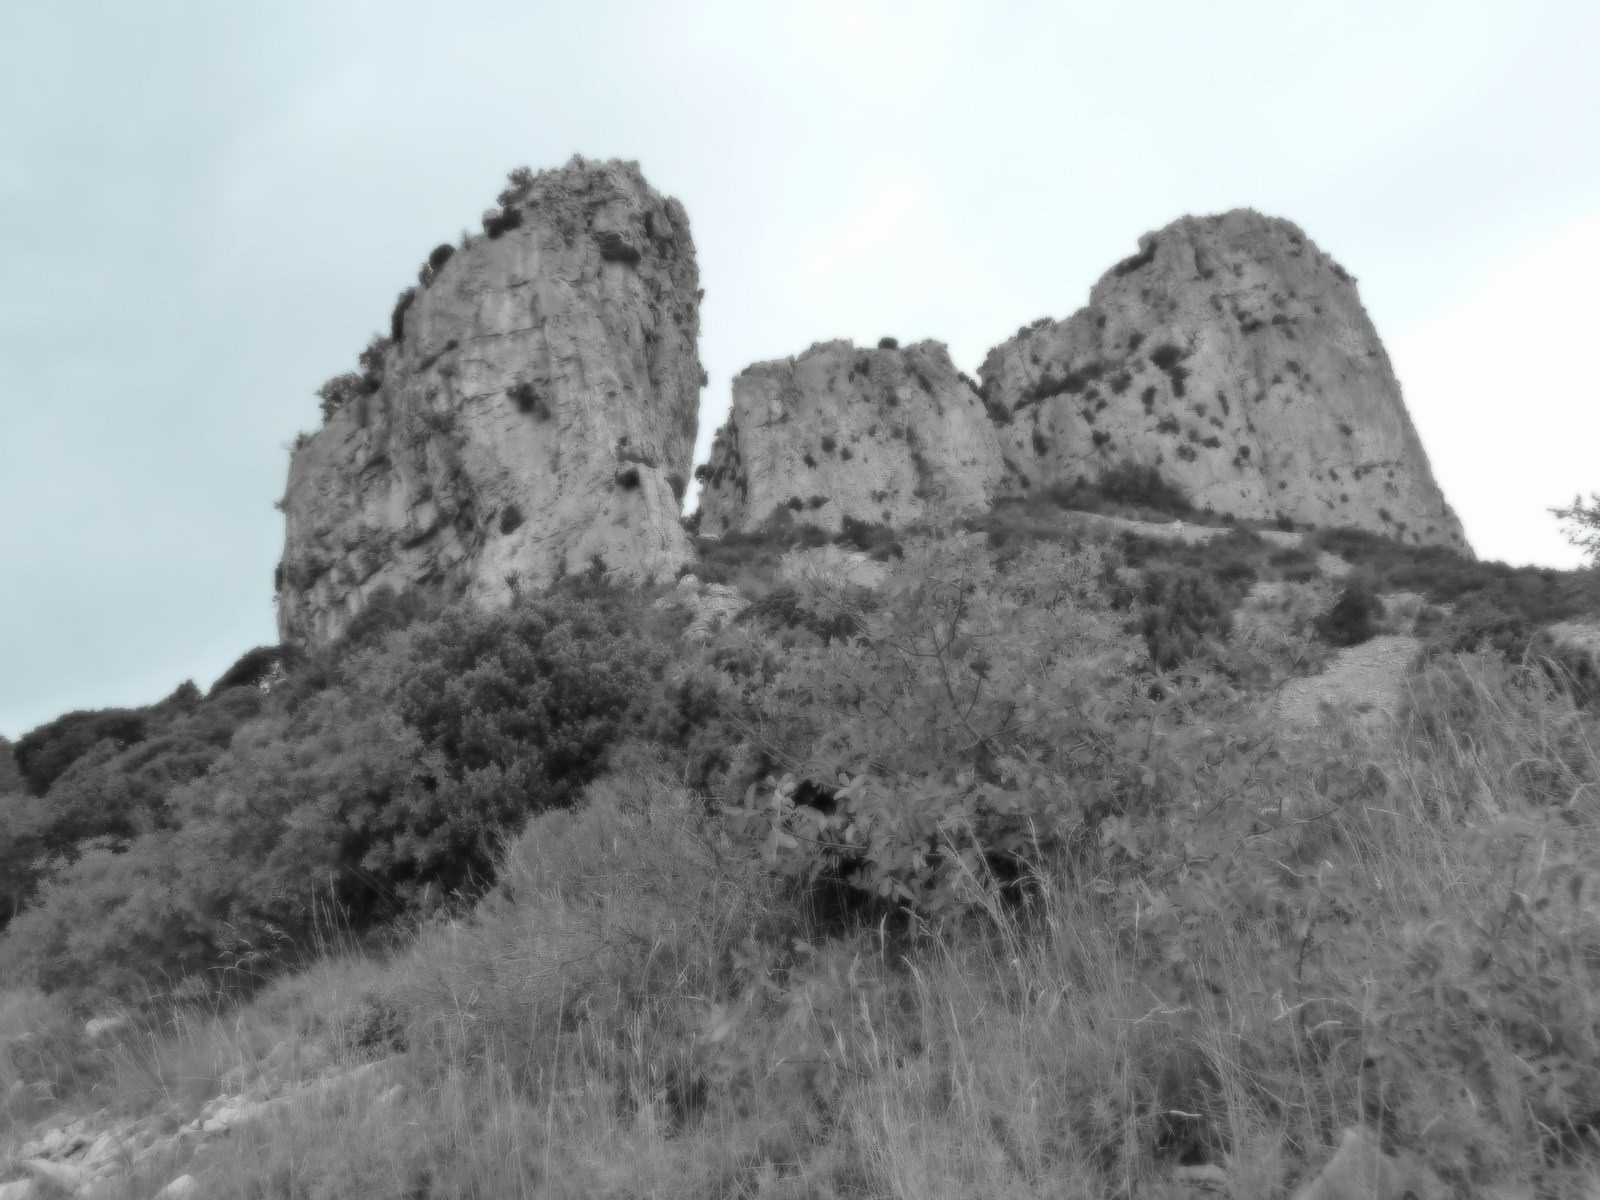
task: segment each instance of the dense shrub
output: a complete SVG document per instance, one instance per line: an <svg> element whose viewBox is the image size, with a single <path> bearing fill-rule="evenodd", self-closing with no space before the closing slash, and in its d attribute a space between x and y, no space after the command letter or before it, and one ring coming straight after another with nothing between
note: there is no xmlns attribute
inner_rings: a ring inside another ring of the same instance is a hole
<svg viewBox="0 0 1600 1200"><path fill-rule="evenodd" d="M1434 604L1464 605L1470 598L1475 606L1497 609L1534 626L1572 619L1600 609L1600 574L1593 570L1562 571L1538 566L1511 566L1502 562L1473 560L1446 548L1409 546L1375 534L1352 529L1321 530L1308 535L1316 548L1341 556L1360 566L1378 592L1415 591Z"/></svg>
<svg viewBox="0 0 1600 1200"><path fill-rule="evenodd" d="M692 570L707 582L726 584L745 572L773 574L782 555L793 549L827 545L831 539L827 532L813 525L794 521L793 513L781 508L762 529L751 532L730 532L718 538L700 537L696 543L698 560Z"/></svg>
<svg viewBox="0 0 1600 1200"><path fill-rule="evenodd" d="M441 243L434 248L427 260L428 267L435 273L451 259L455 253L455 247L449 243Z"/></svg>
<svg viewBox="0 0 1600 1200"><path fill-rule="evenodd" d="M316 392L319 399L321 416L325 422L344 406L354 400L369 394L368 380L362 375L354 372L348 372L327 380Z"/></svg>
<svg viewBox="0 0 1600 1200"><path fill-rule="evenodd" d="M399 294L391 313L390 339L396 347L403 342L405 330L405 318L417 295L417 289L409 286Z"/></svg>
<svg viewBox="0 0 1600 1200"><path fill-rule="evenodd" d="M521 227L523 220L522 210L516 208L500 210L492 210L484 214L482 221L483 230L490 239L495 239L512 230Z"/></svg>
<svg viewBox="0 0 1600 1200"><path fill-rule="evenodd" d="M1571 505L1552 509L1552 514L1565 523L1564 533L1570 543L1587 554L1595 565L1600 566L1600 493L1591 493L1587 505L1581 495L1576 496Z"/></svg>
<svg viewBox="0 0 1600 1200"><path fill-rule="evenodd" d="M642 693L662 654L631 635L618 615L557 592L518 604L502 614L471 615L453 611L414 632L393 691L395 714L420 740L425 766L402 826L391 833L392 846L373 864L407 886L429 883L452 890L491 876L498 839L533 812L569 804L583 786L607 768L607 752L624 728L625 714Z"/></svg>
<svg viewBox="0 0 1600 1200"><path fill-rule="evenodd" d="M885 561L903 556L903 548L890 527L881 523L866 521L846 514L841 523L841 530L836 540L838 544L848 546L866 553L875 561Z"/></svg>
<svg viewBox="0 0 1600 1200"><path fill-rule="evenodd" d="M1168 671L1207 652L1215 652L1231 631L1232 616L1237 597L1224 588L1213 574L1189 568L1146 568L1137 590L1139 606L1136 623L1153 663L1159 670Z"/></svg>
<svg viewBox="0 0 1600 1200"><path fill-rule="evenodd" d="M1141 505L1167 513L1179 515L1192 511L1192 505L1184 492L1165 478L1156 467L1127 461L1105 472L1094 482L1093 490L1106 499L1118 503Z"/></svg>
<svg viewBox="0 0 1600 1200"><path fill-rule="evenodd" d="M8 835L0 869L57 855L46 878L29 875L11 887L18 897L39 888L8 931L4 966L53 988L138 994L202 973L201 986L244 985L282 969L330 918L356 933L490 883L499 842L532 812L567 803L608 764L608 752L645 696L662 655L628 631L637 600L619 600L581 578L540 598L491 615L462 612L396 629L410 612L398 597L381 605L364 636L304 670L329 684L309 691L294 677L270 698L251 687L226 688L182 719L127 749L97 737L54 782L47 805L0 804L0 830ZM219 745L212 732L218 720L242 720ZM44 755L65 741L34 742Z"/></svg>
<svg viewBox="0 0 1600 1200"><path fill-rule="evenodd" d="M375 644L390 632L405 628L418 621L437 615L442 601L417 587L398 593L392 586L382 585L367 596L363 609L350 622L341 640L341 648L347 651L363 645Z"/></svg>
<svg viewBox="0 0 1600 1200"><path fill-rule="evenodd" d="M1188 515L1193 511L1190 501L1180 488L1166 480L1156 467L1123 461L1094 479L1055 484L1039 490L1027 500L1034 505L1049 505L1057 508L1161 522Z"/></svg>
<svg viewBox="0 0 1600 1200"><path fill-rule="evenodd" d="M497 196L497 205L503 209L513 207L525 201L534 183L534 175L530 168L523 166L514 169L507 174L507 185Z"/></svg>
<svg viewBox="0 0 1600 1200"><path fill-rule="evenodd" d="M25 789L25 782L15 760L12 743L0 734L0 796L22 793Z"/></svg>
<svg viewBox="0 0 1600 1200"><path fill-rule="evenodd" d="M1364 576L1352 576L1331 609L1317 618L1315 628L1319 636L1330 645L1337 647L1349 647L1368 641L1380 631L1380 624L1384 615L1384 605Z"/></svg>
<svg viewBox="0 0 1600 1200"><path fill-rule="evenodd" d="M1040 546L1001 575L981 538L968 535L909 552L884 589L891 602L873 613L857 613L857 636L825 646L797 646L752 699L762 732L742 777L730 779L731 794L749 799L729 816L735 835L797 881L831 880L929 914L950 914L1024 874L1023 864L1047 846L1079 845L1100 814L1153 795L1120 771L1114 733L1100 718L1120 701L1105 689L1121 637L1098 594L1099 561Z"/></svg>
<svg viewBox="0 0 1600 1200"><path fill-rule="evenodd" d="M793 584L779 584L764 595L756 598L740 616L741 621L754 622L776 631L804 629L824 642L848 636L856 630L857 622L852 606L810 603Z"/></svg>
<svg viewBox="0 0 1600 1200"><path fill-rule="evenodd" d="M13 747L14 759L31 795L42 795L79 758L104 740L124 747L145 737L147 719L143 711L127 709L76 710L25 733Z"/></svg>
<svg viewBox="0 0 1600 1200"><path fill-rule="evenodd" d="M276 673L287 669L299 655L293 646L282 645L270 646L260 646L248 651L232 664L215 682L208 693L208 697L213 697L230 688L243 686L256 687Z"/></svg>

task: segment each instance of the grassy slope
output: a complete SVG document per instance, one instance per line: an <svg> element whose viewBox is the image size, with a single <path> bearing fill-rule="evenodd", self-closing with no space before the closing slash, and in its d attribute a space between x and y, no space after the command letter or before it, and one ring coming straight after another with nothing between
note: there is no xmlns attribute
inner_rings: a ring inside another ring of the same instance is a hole
<svg viewBox="0 0 1600 1200"><path fill-rule="evenodd" d="M338 1097L294 1107L234 1134L195 1169L213 1196L1099 1196L1193 1158L1225 1164L1238 1197L1278 1195L1352 1123L1368 1122L1422 1155L1454 1186L1576 1179L1591 1157L1583 1132L1600 1111L1595 1059L1600 934L1594 933L1600 758L1595 723L1531 672L1487 656L1444 660L1418 677L1403 719L1376 741L1336 724L1296 741L1262 727L1247 704L1210 710L1255 760L1191 800L1161 833L1129 828L1092 874L1043 863L1036 898L1024 911L995 904L933 932L883 924L825 928L665 781L641 769L599 780L580 811L541 815L509 849L500 885L470 918L429 924L388 960L329 956L241 1009L90 1049L42 997L14 993L0 1012L0 1089L17 1124L43 1111L41 1081L86 1109L165 1110L179 1121L286 1043L308 1072L324 1054L351 1065L404 1045L394 1071L405 1090L386 1106ZM134 1178L130 1194L149 1195L183 1165L173 1160Z"/></svg>

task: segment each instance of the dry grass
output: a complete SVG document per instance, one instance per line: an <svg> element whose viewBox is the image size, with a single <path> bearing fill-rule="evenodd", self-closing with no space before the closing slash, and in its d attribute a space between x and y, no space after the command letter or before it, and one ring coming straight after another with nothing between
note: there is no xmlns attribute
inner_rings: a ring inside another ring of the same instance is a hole
<svg viewBox="0 0 1600 1200"><path fill-rule="evenodd" d="M1261 797L1217 797L1205 818L1173 818L1177 857L1152 857L1145 876L1052 868L1026 911L994 906L959 928L913 934L886 926L821 930L753 864L729 855L714 824L647 778L602 780L582 811L543 815L509 848L502 886L470 918L432 924L390 962L335 959L275 986L246 1008L124 1043L100 1078L119 1104L190 1110L232 1069L275 1059L306 1076L401 1051L384 1077L321 1094L238 1130L192 1166L211 1197L390 1197L1064 1197L1137 1189L1187 1158L1224 1165L1238 1198L1281 1196L1357 1122L1420 1154L1457 1189L1532 1182L1558 1190L1592 1159L1583 1128L1600 1110L1593 1039L1600 1028L1600 820L1595 724L1531 673L1486 658L1431 667L1388 734L1333 727L1279 750L1283 817L1232 811ZM14 1048L20 1031L63 1027L43 996L15 994L0 1005L0 1047ZM148 1195L162 1180L147 1175L128 1194Z"/></svg>

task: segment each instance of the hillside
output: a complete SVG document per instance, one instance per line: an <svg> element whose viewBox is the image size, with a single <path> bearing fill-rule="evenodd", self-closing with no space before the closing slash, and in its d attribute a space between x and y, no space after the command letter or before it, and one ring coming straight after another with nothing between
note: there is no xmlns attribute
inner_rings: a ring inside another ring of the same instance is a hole
<svg viewBox="0 0 1600 1200"><path fill-rule="evenodd" d="M1107 1191L1117 1178L1267 1196L1314 1175L1347 1128L1360 1130L1335 1164L1384 1138L1383 1170L1443 1187L1568 1178L1600 1086L1581 1039L1594 1035L1580 879L1598 862L1593 662L1538 637L1542 623L1598 615L1593 574L1516 570L1372 538L1172 523L1160 487L1122 486L997 504L949 535L849 524L832 546L803 522L699 543L698 588L617 589L595 573L486 613L377 600L343 642L309 654L253 653L205 696L191 688L150 709L69 716L20 740L15 755L30 795L2 802L0 820L67 856L32 879L0 947L9 993L0 1034L14 1173L142 1197L186 1176L201 1195L395 1195L858 1194ZM1418 638L1415 660L1374 716L1331 702L1308 728L1278 721L1275 697L1287 682L1315 683L1371 636ZM732 584L750 603L688 634L704 588ZM121 1010L132 1023L89 1037L82 1017ZM1501 997L1467 1026L1480 986ZM1554 976L1530 968L1551 954L1572 964ZM75 797L123 796L98 811ZM1559 1031L1528 1022L1565 1011Z"/></svg>
<svg viewBox="0 0 1600 1200"><path fill-rule="evenodd" d="M67 713L0 747L0 1200L237 1197L1266 1197L1583 1195L1600 1172L1600 574L1475 561L1436 486L1351 280L1293 226L1248 212L1176 222L1107 274L1076 315L1024 328L967 380L941 345L825 343L741 373L693 517L679 519L699 396L698 277L685 213L627 164L577 161L553 173L515 172L480 236L435 252L356 372L324 387L325 423L293 452L278 591L283 644L252 649L204 692L191 681L146 707Z"/></svg>

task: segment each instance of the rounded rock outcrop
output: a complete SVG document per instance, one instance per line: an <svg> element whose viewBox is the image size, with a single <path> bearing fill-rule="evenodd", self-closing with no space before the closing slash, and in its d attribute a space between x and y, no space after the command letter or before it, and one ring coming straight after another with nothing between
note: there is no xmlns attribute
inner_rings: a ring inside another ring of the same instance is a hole
<svg viewBox="0 0 1600 1200"><path fill-rule="evenodd" d="M797 357L755 364L735 378L730 416L717 435L708 462L698 470L702 535L757 530L776 513L792 512L794 519L837 532L846 518L895 526L952 518L986 508L993 500L1003 470L995 431L973 386L957 372L944 345L929 340L903 348L886 342L876 349L858 349L846 339L818 344Z"/></svg>
<svg viewBox="0 0 1600 1200"><path fill-rule="evenodd" d="M1404 404L1390 361L1358 297L1354 280L1292 224L1245 209L1217 216L1187 217L1139 240L1139 252L1114 267L1093 287L1088 305L1062 321L1040 320L990 352L980 370L983 397L998 427L1011 495L1041 486L1089 482L1126 464L1154 468L1199 507L1235 517L1365 529L1411 543L1467 549L1460 523L1444 500Z"/></svg>

